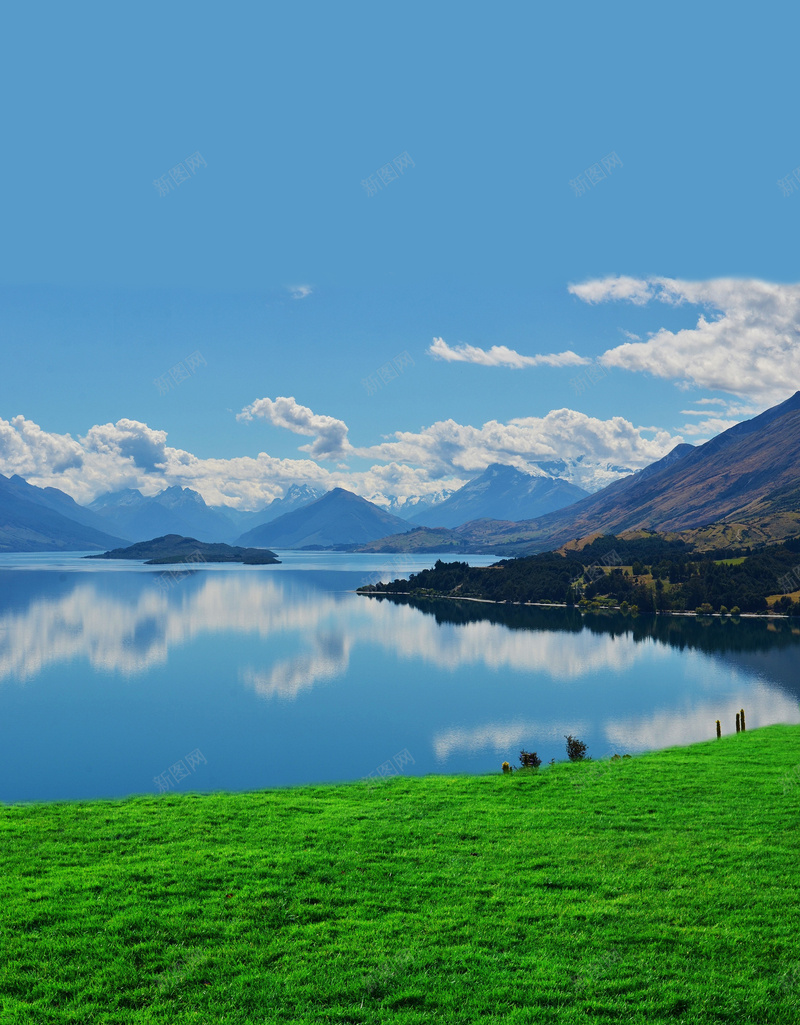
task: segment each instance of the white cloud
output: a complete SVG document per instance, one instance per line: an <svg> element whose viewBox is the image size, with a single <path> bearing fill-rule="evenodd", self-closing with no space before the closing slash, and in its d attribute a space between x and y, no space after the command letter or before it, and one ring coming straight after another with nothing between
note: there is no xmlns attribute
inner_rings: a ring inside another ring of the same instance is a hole
<svg viewBox="0 0 800 1025"><path fill-rule="evenodd" d="M637 305L645 305L653 295L653 289L650 282L623 276L598 280L594 280L578 285L572 284L568 286L569 292L586 302L592 304L604 301L625 299Z"/></svg>
<svg viewBox="0 0 800 1025"><path fill-rule="evenodd" d="M292 299L299 300L297 299L302 299L312 294L312 286L308 285L298 285L296 286L287 286Z"/></svg>
<svg viewBox="0 0 800 1025"><path fill-rule="evenodd" d="M680 429L682 434L694 437L702 436L704 438L708 439L721 433L736 425L740 421L734 420L725 420L718 418L709 418L697 423L690 423L686 424ZM704 415L700 413L696 415Z"/></svg>
<svg viewBox="0 0 800 1025"><path fill-rule="evenodd" d="M774 284L758 280L717 279L698 283L662 278L608 278L570 286L569 290L588 304L622 299L641 306L653 300L672 305L687 303L704 307L694 328L672 331L662 327L650 335L647 342L628 342L607 351L598 360L603 364L673 380L680 386L719 390L759 403L762 408L782 401L792 394L800 378L800 285Z"/></svg>
<svg viewBox="0 0 800 1025"><path fill-rule="evenodd" d="M596 477L598 469L614 466L639 469L660 458L683 439L659 429L653 438L644 438L642 430L620 416L603 421L569 409L558 409L540 417L516 418L505 424L492 420L479 427L459 424L452 420L436 422L417 433L398 431L381 444L354 450L357 454L377 460L425 466L432 477L460 471L467 477L474 476L493 462L503 462L523 469L529 463L562 459L574 462L571 477L575 483L591 483L596 487L622 476L619 471L604 469L605 479Z"/></svg>
<svg viewBox="0 0 800 1025"><path fill-rule="evenodd" d="M442 477L432 477L428 467L412 466L394 461L384 464L376 463L365 471L351 471L338 477L333 473L332 478L336 483L330 486L339 486L355 491L366 499L384 507L389 505L392 497L404 498L409 496L422 497L435 495L443 490L454 491L466 484L469 476L450 473Z"/></svg>
<svg viewBox="0 0 800 1025"><path fill-rule="evenodd" d="M452 362L466 362L486 366L493 366L519 369L524 367L544 365L557 367L581 365L592 362L569 350L561 353L527 356L521 354L505 346L492 346L488 351L474 346L465 344L451 347L440 337L435 337L427 352L437 359Z"/></svg>
<svg viewBox="0 0 800 1025"><path fill-rule="evenodd" d="M116 457L125 462L129 462L132 468L149 472L163 470L166 466L166 432L151 429L144 423L127 419L121 419L115 424L109 423L92 427L82 441L87 452Z"/></svg>
<svg viewBox="0 0 800 1025"><path fill-rule="evenodd" d="M155 494L166 486L176 484L197 489L209 504L255 509L278 496L293 482L306 483L323 488L333 486L329 472L312 459L279 459L262 452L256 458L204 459L166 444L167 432L154 430L139 422L123 419L114 424L97 425L76 440L70 436L47 432L19 415L10 421L0 419L0 472L9 476L16 473L38 487L56 486L84 505L103 492L138 487L144 494Z"/></svg>
<svg viewBox="0 0 800 1025"><path fill-rule="evenodd" d="M478 427L440 420L416 432L398 431L376 444L357 448L349 442L347 424L334 417L316 414L290 397L257 399L237 416L242 421L260 419L314 440L300 449L311 458L281 459L260 451L257 457L205 458L167 444L167 433L130 419L91 427L82 438L50 433L23 417L0 421L0 473L18 474L39 487L59 487L84 505L103 492L133 487L151 495L172 484L196 489L208 503L252 510L281 495L291 483L305 483L326 490L340 485L384 506L393 498L433 495L443 489L455 490L495 461L526 468L530 463L555 460L563 462L562 476L592 491L665 455L682 437L663 430L635 426L620 416L604 421L570 409L553 410L543 417L516 418L506 423L491 420ZM366 468L351 469L338 461L334 469L325 469L317 460L339 460L342 456L367 461Z"/></svg>
<svg viewBox="0 0 800 1025"><path fill-rule="evenodd" d="M314 442L299 449L308 453L313 459L339 460L350 452L351 447L347 438L348 428L344 422L326 415L315 414L310 408L298 404L294 398L279 396L274 400L267 398L258 399L242 410L236 419L243 420L262 419L273 425L287 429L298 434L314 437Z"/></svg>
<svg viewBox="0 0 800 1025"><path fill-rule="evenodd" d="M18 474L26 478L30 475L62 473L72 468L81 467L84 457L82 446L69 435L55 435L42 430L40 426L20 415L8 421L0 419L0 464L5 475Z"/></svg>

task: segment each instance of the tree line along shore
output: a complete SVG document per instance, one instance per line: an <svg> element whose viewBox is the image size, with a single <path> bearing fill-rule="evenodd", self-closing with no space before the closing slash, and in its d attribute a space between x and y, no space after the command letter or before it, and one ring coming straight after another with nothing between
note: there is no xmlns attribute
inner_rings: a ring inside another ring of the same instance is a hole
<svg viewBox="0 0 800 1025"><path fill-rule="evenodd" d="M391 582L366 585L358 593L469 598L498 602L551 603L588 608L614 607L641 613L688 612L727 614L772 612L793 616L800 616L800 538L754 550L728 548L696 554L685 541L651 537L628 539L609 535L598 537L584 547L503 560L490 567L470 567L466 562L437 560L434 567Z"/></svg>

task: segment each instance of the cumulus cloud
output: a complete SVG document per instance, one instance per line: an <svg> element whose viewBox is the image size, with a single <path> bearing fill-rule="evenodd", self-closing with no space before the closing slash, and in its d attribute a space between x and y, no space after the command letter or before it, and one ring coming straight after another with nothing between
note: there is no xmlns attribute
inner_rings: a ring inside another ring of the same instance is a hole
<svg viewBox="0 0 800 1025"><path fill-rule="evenodd" d="M314 437L314 442L299 449L308 453L314 459L336 460L345 457L351 449L347 436L348 432L347 425L342 421L326 415L315 414L310 408L298 404L294 397L280 397L275 399L263 398L254 401L237 415L238 420L262 419L275 426L281 427L302 435Z"/></svg>
<svg viewBox="0 0 800 1025"><path fill-rule="evenodd" d="M281 497L292 483L305 484L325 490L335 486L328 471L311 459L285 459L274 457L262 452L256 457L209 458L205 459L174 449L168 449L169 463L162 483L190 487L198 491L209 505L224 505L247 510L257 509L276 498Z"/></svg>
<svg viewBox="0 0 800 1025"><path fill-rule="evenodd" d="M401 499L409 496L420 497L436 496L444 490L455 491L468 482L468 476L451 471L443 476L432 477L428 466L414 466L392 461L385 464L376 463L365 471L350 471L341 475L331 474L332 486L339 486L356 492L373 503L386 507L390 505L392 496Z"/></svg>
<svg viewBox="0 0 800 1025"><path fill-rule="evenodd" d="M27 479L28 475L62 473L72 468L79 468L83 462L82 446L69 435L51 434L42 430L40 426L22 416L17 416L8 421L0 419L0 461L5 475L19 474Z"/></svg>
<svg viewBox="0 0 800 1025"><path fill-rule="evenodd" d="M167 432L155 430L140 422L124 419L115 424L95 425L79 438L48 432L20 415L9 421L0 419L0 472L8 476L16 473L38 487L57 487L85 505L103 492L136 487L151 496L170 484L191 487L200 492L208 503L246 509L258 508L281 495L291 483L306 483L323 488L333 486L329 472L312 459L279 459L262 452L256 458L204 459L166 444Z"/></svg>
<svg viewBox="0 0 800 1025"><path fill-rule="evenodd" d="M625 300L639 306L654 301L674 305L688 304L704 307L694 327L675 331L660 327L644 342L628 342L606 351L599 359L602 364L673 380L681 386L718 390L757 402L762 408L783 401L794 391L800 378L800 285L774 284L758 280L719 279L697 282L663 278L636 279L619 277L596 280L569 286L569 291L587 303Z"/></svg>
<svg viewBox="0 0 800 1025"><path fill-rule="evenodd" d="M163 488L163 476L169 471L169 463L190 455L166 448L166 432L154 430L137 421L122 419L113 424L95 425L82 437L75 439L69 434L61 435L44 431L36 424L19 415L8 421L0 419L0 471L7 475L17 473L34 485L59 487L80 502L89 502L100 492L145 484L146 493L155 493Z"/></svg>
<svg viewBox="0 0 800 1025"><path fill-rule="evenodd" d="M432 477L463 471L466 476L473 476L493 462L502 462L524 469L528 463L566 460L572 463L570 479L597 487L619 477L621 473L618 468L639 469L660 458L683 439L664 430L656 430L653 438L644 437L645 428L638 428L622 417L601 420L564 407L541 417L514 418L506 424L491 420L479 427L459 424L451 419L437 422L416 433L398 431L379 445L353 450L359 455L377 460L425 466Z"/></svg>
<svg viewBox="0 0 800 1025"><path fill-rule="evenodd" d="M122 419L113 424L109 423L92 427L83 440L85 449L90 453L114 456L123 461L129 461L134 468L150 472L165 469L167 460L166 451L166 432L152 429L143 423L127 419Z"/></svg>
<svg viewBox="0 0 800 1025"><path fill-rule="evenodd" d="M312 287L309 285L297 285L295 286L287 286L292 299L303 299L312 293Z"/></svg>
<svg viewBox="0 0 800 1025"><path fill-rule="evenodd" d="M486 366L504 367L518 369L531 366L545 365L550 366L573 366L592 362L569 350L561 353L525 356L505 346L492 346L488 351L475 346L464 344L451 347L440 337L435 337L427 352L436 359L452 362L466 362Z"/></svg>
<svg viewBox="0 0 800 1025"><path fill-rule="evenodd" d="M515 418L505 423L493 420L477 427L448 420L435 422L416 431L397 431L373 445L355 447L349 440L347 423L332 416L317 414L291 397L259 398L238 413L239 421L261 420L313 440L299 448L308 458L280 459L261 451L257 457L205 458L167 444L167 433L130 418L91 427L83 438L49 433L23 417L0 421L0 473L18 473L35 485L59 487L84 505L103 492L136 487L149 496L172 484L195 489L210 504L253 510L282 495L291 483L304 483L325 490L341 486L385 507L395 499L430 496L456 490L495 461L525 469L533 463L552 463L556 473L591 491L662 457L684 437L655 427L636 426L621 416L603 420L564 407L540 417ZM691 424L685 433L697 434L715 419L708 416L705 425ZM321 466L319 460L336 462L332 469Z"/></svg>

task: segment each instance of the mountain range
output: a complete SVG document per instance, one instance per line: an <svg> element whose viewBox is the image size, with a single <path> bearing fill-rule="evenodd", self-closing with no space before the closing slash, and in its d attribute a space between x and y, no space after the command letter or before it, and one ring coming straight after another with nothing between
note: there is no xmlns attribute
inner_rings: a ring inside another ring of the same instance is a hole
<svg viewBox="0 0 800 1025"><path fill-rule="evenodd" d="M225 513L207 506L201 495L192 489L172 486L154 496L145 496L135 489L127 489L99 496L87 507L106 522L109 530L137 542L160 536L175 534L192 537L205 542L228 541L237 531L235 525Z"/></svg>
<svg viewBox="0 0 800 1025"><path fill-rule="evenodd" d="M86 508L56 488L38 488L17 476L0 478L0 551L106 550L170 533L202 540L271 548L344 547L362 551L483 552L517 556L560 547L593 534L644 530L691 535L692 544L718 546L759 544L800 534L800 391L789 399L699 446L680 444L662 459L591 494L541 468L518 469L496 463L437 504L406 502L412 523L340 487L324 494L306 485L294 485L279 499L252 513L208 506L195 490L173 486L152 497L131 489L101 495Z"/></svg>
<svg viewBox="0 0 800 1025"><path fill-rule="evenodd" d="M411 524L432 527L455 527L474 519L495 518L514 521L534 518L569 505L586 496L589 492L562 479L554 477L537 467L532 467L526 472L506 464L491 464L481 474L453 493L445 500L410 517Z"/></svg>
<svg viewBox="0 0 800 1025"><path fill-rule="evenodd" d="M190 536L205 542L231 542L244 531L263 524L319 498L325 492L305 485L292 484L281 499L276 499L260 510L246 512L223 507L209 507L199 493L191 489L172 486L153 496L144 496L136 489L128 489L99 496L87 507L104 519L108 528L123 536L139 541L167 534Z"/></svg>
<svg viewBox="0 0 800 1025"><path fill-rule="evenodd" d="M691 531L713 535L718 543L747 543L778 539L800 534L800 392L752 419L736 425L700 446L679 445L657 462L569 506L543 516L519 522L485 519L473 520L454 529L418 530L386 538L360 548L364 551L469 551L519 555L552 549L592 533L616 533L640 529L664 532Z"/></svg>
<svg viewBox="0 0 800 1025"><path fill-rule="evenodd" d="M126 542L125 538L110 533L102 519L77 503L69 496L55 488L40 488L30 484L16 474L10 478L0 475L0 552L56 551L106 549Z"/></svg>

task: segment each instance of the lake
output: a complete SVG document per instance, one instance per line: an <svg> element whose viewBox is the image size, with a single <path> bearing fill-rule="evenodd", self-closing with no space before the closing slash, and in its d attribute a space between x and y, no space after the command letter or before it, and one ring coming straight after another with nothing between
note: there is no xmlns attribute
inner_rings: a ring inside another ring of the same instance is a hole
<svg viewBox="0 0 800 1025"><path fill-rule="evenodd" d="M502 760L518 764L520 748L537 751L544 762L566 758L564 734L578 736L595 759L712 738L719 718L726 734L734 731L735 713L744 706L748 729L777 722L800 723L800 628L796 622L631 616L468 602L376 599L352 593L362 583L393 579L433 564L436 557L280 552L281 566L206 565L186 572L123 562L83 561L79 553L0 555L0 800L5 803L118 797L140 793L258 789L304 783L379 778L385 775L499 771ZM487 566L494 556L444 556Z"/></svg>

